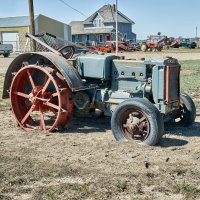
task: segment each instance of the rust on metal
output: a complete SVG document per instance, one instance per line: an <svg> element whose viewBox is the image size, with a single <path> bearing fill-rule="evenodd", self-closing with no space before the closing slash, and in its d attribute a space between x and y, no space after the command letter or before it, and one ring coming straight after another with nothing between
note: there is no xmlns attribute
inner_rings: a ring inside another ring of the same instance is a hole
<svg viewBox="0 0 200 200"><path fill-rule="evenodd" d="M170 71L170 70L169 66L166 66L165 73L165 102L168 103L169 103L170 99L169 98L169 88L170 90L169 85Z"/></svg>
<svg viewBox="0 0 200 200"><path fill-rule="evenodd" d="M58 127L64 127L68 120L73 108L71 97L71 91L65 81L64 81L57 76L56 75L52 76L51 73L53 69L49 67L44 67L33 65L29 65L19 70L13 79L10 90L10 96L11 108L14 115L18 123L23 129L28 130L34 130L38 129L46 131L51 131ZM62 96L60 93L60 88L65 88L65 90L62 90Z"/></svg>
<svg viewBox="0 0 200 200"><path fill-rule="evenodd" d="M146 116L141 112L137 110L133 109L129 110L128 110L123 113L121 118L120 121L121 125L121 129L124 135L127 139L134 139L143 141L144 140L149 136L150 130L150 125L148 120Z"/></svg>

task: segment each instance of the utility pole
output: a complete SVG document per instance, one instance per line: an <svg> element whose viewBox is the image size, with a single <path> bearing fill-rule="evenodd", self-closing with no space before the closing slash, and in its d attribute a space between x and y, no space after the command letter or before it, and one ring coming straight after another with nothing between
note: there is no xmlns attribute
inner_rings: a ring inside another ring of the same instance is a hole
<svg viewBox="0 0 200 200"><path fill-rule="evenodd" d="M30 25L30 33L33 35L35 35L35 30L34 15L34 11L33 0L28 0L29 6L29 11ZM32 47L32 51L35 52L36 50L36 42L32 39L31 38Z"/></svg>
<svg viewBox="0 0 200 200"><path fill-rule="evenodd" d="M196 25L196 40L198 36L198 27Z"/></svg>
<svg viewBox="0 0 200 200"><path fill-rule="evenodd" d="M118 0L116 0L116 6L115 4L116 8L115 6L116 18L116 56L118 56Z"/></svg>

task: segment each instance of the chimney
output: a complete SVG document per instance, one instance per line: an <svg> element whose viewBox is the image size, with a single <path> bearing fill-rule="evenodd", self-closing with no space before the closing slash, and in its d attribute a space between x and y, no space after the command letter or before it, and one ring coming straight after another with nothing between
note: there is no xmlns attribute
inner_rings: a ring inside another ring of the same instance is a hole
<svg viewBox="0 0 200 200"><path fill-rule="evenodd" d="M115 12L116 12L116 5L114 3L112 6L112 11Z"/></svg>

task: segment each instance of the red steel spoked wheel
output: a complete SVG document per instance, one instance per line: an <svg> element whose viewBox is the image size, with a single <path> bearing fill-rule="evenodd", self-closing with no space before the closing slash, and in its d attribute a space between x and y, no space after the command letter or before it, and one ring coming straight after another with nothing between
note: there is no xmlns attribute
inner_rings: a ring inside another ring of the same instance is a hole
<svg viewBox="0 0 200 200"><path fill-rule="evenodd" d="M71 91L68 86L63 77L60 73L53 69L49 67L38 66L34 65L30 65L25 67L24 67L16 73L12 81L10 92L10 98L11 108L18 123L23 129L28 130L36 130L38 129L46 131L52 131L57 128L59 129L63 128L66 124L69 118L73 108L71 97Z"/></svg>

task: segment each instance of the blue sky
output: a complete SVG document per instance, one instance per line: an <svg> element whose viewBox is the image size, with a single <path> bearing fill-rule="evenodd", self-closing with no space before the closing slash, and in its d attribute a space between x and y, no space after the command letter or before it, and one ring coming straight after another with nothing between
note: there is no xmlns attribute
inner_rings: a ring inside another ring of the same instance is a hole
<svg viewBox="0 0 200 200"><path fill-rule="evenodd" d="M152 34L157 34L158 31L165 35L177 37L181 36L186 37L195 37L195 29L197 25L199 32L198 36L200 36L200 0L118 0L119 6L119 10L126 15L136 23L133 27L133 32L137 33L138 39L145 39L147 35ZM42 14L63 22L68 23L73 20L83 20L86 18L81 15L68 7L64 5L58 0L34 0L35 14ZM28 15L28 0L1 0L0 9L0 17L15 16L21 16ZM116 0L64 0L69 4L82 12L89 17L95 11L105 4L114 4Z"/></svg>

